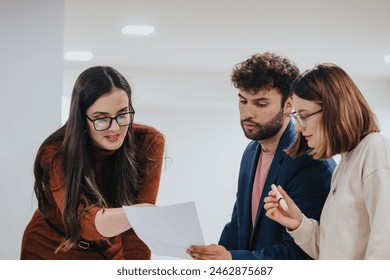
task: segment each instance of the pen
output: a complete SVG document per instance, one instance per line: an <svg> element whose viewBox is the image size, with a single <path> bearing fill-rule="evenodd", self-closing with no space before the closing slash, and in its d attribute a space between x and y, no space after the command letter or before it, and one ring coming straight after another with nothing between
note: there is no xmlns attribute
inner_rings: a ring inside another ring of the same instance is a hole
<svg viewBox="0 0 390 280"><path fill-rule="evenodd" d="M271 188L276 194L276 197L279 203L279 204L284 211L287 211L288 209L288 208L287 204L285 200L278 190L275 184L273 184L272 183Z"/></svg>

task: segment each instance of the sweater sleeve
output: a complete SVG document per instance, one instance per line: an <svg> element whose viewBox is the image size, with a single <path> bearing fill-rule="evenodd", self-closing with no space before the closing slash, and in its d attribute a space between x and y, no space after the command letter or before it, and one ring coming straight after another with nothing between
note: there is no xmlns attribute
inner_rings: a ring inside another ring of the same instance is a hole
<svg viewBox="0 0 390 280"><path fill-rule="evenodd" d="M58 156L59 147L49 146L44 150L42 155L41 162L41 166L46 166L51 165L48 176L49 180L49 189L54 201L56 206L61 213L61 217L56 216L56 221L53 223L55 224L63 226L62 219L65 207L65 199L66 193L65 186L64 182L65 182L64 174L62 166L62 160L60 156ZM83 212L83 215L80 215L79 221L80 231L80 235L83 239L92 241L103 240L109 240L98 232L95 225L95 219L96 213L102 208L96 207L89 207L88 209L84 209L80 203L79 209L79 213Z"/></svg>
<svg viewBox="0 0 390 280"><path fill-rule="evenodd" d="M390 168L386 167L379 168L381 169L376 170L365 178L363 188L364 200L369 218L370 226L370 231L365 258L366 259L390 259L390 241L389 237L390 235L389 208L390 186L389 188L390 176Z"/></svg>
<svg viewBox="0 0 390 280"><path fill-rule="evenodd" d="M287 229L287 232L293 237L296 244L300 246L306 253L314 259L319 259L319 238L320 231L319 224L316 220L307 218L304 214L301 224L296 230L291 231Z"/></svg>

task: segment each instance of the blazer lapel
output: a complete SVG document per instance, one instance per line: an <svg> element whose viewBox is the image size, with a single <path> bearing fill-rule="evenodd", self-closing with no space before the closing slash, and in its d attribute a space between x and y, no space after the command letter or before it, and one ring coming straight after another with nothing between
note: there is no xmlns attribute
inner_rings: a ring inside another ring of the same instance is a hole
<svg viewBox="0 0 390 280"><path fill-rule="evenodd" d="M244 189L245 191L242 200L243 211L241 213L241 217L239 217L242 222L240 226L242 226L243 231L244 235L241 241L244 241L248 247L251 237L253 224L252 226L252 214L251 216L252 208L252 196L253 184L258 162L259 156L261 149L259 142L256 147L248 157L244 160L248 161L247 169L248 175L248 179L245 183Z"/></svg>

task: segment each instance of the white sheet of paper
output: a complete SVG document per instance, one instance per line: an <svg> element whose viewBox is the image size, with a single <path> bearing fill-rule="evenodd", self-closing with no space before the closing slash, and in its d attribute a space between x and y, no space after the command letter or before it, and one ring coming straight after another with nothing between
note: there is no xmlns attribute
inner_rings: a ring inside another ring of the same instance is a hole
<svg viewBox="0 0 390 280"><path fill-rule="evenodd" d="M186 249L192 245L204 245L204 240L196 208L194 201L184 203L166 206L158 206L154 207L142 206L123 206L126 215L138 237L147 245L153 254L180 258L191 259L191 257L186 253Z"/></svg>

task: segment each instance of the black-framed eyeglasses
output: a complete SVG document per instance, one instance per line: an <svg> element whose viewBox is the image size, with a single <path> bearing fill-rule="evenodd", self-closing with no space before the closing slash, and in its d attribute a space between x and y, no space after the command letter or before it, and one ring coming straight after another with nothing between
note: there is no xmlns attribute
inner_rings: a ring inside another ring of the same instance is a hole
<svg viewBox="0 0 390 280"><path fill-rule="evenodd" d="M307 119L310 117L323 111L322 109L321 109L317 111L305 116L296 112L292 112L289 114L294 123L298 123L300 126L305 127L307 126Z"/></svg>
<svg viewBox="0 0 390 280"><path fill-rule="evenodd" d="M86 118L93 123L94 127L96 131L102 131L106 130L110 128L112 124L112 121L115 120L119 126L126 126L130 125L133 121L135 112L133 109L132 111L124 113L118 114L117 116L113 117L106 117L94 119L92 119L86 115Z"/></svg>

